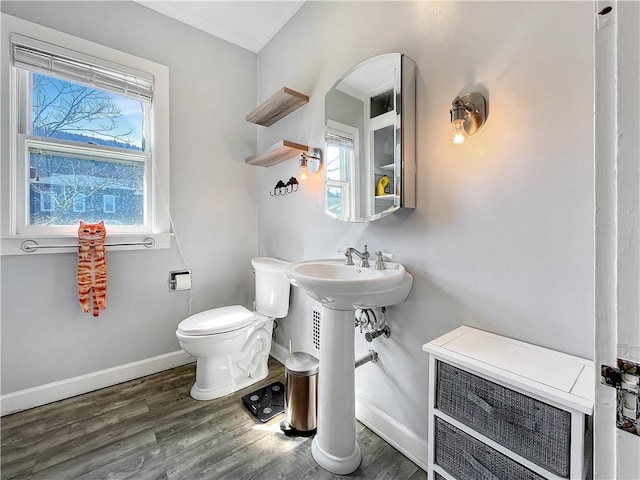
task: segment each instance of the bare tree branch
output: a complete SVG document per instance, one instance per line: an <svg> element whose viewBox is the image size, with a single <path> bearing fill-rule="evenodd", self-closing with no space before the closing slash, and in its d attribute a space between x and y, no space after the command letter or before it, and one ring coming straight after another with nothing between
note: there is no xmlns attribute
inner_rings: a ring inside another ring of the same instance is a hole
<svg viewBox="0 0 640 480"><path fill-rule="evenodd" d="M122 113L113 103L111 96L107 93L84 86L42 75L34 75L34 100L32 117L34 134L39 136L52 137L61 132L73 133L78 132L91 133L114 140L127 142L134 129L116 133L119 126L118 119L122 118ZM101 122L108 119L108 123Z"/></svg>

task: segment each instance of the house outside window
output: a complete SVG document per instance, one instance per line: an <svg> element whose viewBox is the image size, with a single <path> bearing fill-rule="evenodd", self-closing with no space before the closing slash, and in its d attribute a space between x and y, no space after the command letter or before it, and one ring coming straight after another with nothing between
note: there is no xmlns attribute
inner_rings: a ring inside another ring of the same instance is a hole
<svg viewBox="0 0 640 480"><path fill-rule="evenodd" d="M53 212L54 210L53 196L47 192L39 192L40 210L43 212Z"/></svg>
<svg viewBox="0 0 640 480"><path fill-rule="evenodd" d="M116 197L113 195L103 195L103 212L106 213L115 213L116 209L115 205L116 201Z"/></svg>
<svg viewBox="0 0 640 480"><path fill-rule="evenodd" d="M150 235L165 248L169 245L169 123L168 111L169 73L165 66L42 27L36 27L17 18L8 21L3 15L3 25L9 24L12 29L3 36L1 61L10 68L10 91L11 137L10 147L11 175L0 179L5 214L1 219L3 255L32 235L42 238L70 239L69 245L73 245L79 221L92 222L105 221L108 234L133 235L141 239Z"/></svg>

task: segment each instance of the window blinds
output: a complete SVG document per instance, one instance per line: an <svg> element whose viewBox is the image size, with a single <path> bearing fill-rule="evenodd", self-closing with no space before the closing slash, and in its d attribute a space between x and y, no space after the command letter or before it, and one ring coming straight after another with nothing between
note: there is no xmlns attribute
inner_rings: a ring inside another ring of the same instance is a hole
<svg viewBox="0 0 640 480"><path fill-rule="evenodd" d="M153 95L153 75L131 69L111 62L86 55L20 35L12 34L11 39L13 66L61 78L70 81L109 91L114 93L151 103Z"/></svg>
<svg viewBox="0 0 640 480"><path fill-rule="evenodd" d="M325 141L329 144L334 145L340 148L345 149L354 149L355 143L353 139L338 134L333 132L327 131L325 137Z"/></svg>

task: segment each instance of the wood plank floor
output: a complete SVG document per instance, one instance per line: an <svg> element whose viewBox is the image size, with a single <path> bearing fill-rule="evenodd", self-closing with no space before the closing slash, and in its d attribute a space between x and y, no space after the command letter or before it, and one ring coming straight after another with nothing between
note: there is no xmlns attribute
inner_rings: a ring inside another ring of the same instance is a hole
<svg viewBox="0 0 640 480"><path fill-rule="evenodd" d="M284 366L270 358L270 373L267 379L232 395L211 401L195 401L188 395L195 378L195 368L192 364L1 418L0 479L5 480L15 479L42 480L98 480L133 479L137 480L300 479L335 479L344 478L325 471L314 462L311 455L311 438L285 437L279 429L280 415L264 425L254 418L243 405L241 396L277 380L284 381ZM358 423L357 435L363 458L361 467L348 477L359 479L419 480L427 478L426 473L364 426Z"/></svg>

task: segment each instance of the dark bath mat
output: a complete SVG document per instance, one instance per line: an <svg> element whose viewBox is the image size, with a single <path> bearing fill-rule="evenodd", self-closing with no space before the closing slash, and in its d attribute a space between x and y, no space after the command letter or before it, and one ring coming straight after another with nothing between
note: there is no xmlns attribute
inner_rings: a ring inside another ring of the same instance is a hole
<svg viewBox="0 0 640 480"><path fill-rule="evenodd" d="M275 382L267 386L259 389L242 397L242 401L252 414L256 416L262 423L266 422L279 414L284 412L284 384L281 382Z"/></svg>

